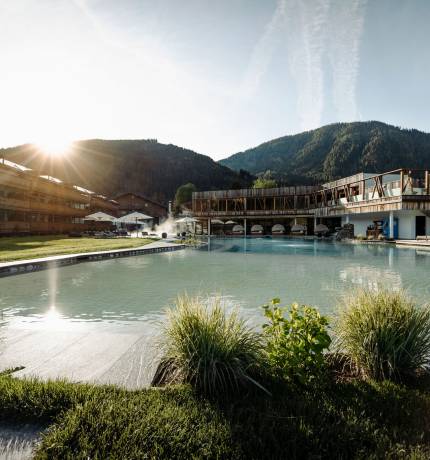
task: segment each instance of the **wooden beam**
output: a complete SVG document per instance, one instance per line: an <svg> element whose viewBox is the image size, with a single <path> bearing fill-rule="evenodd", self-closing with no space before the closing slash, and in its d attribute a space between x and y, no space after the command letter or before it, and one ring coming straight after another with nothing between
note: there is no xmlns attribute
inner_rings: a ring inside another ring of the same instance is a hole
<svg viewBox="0 0 430 460"><path fill-rule="evenodd" d="M404 171L403 168L400 172L400 188L401 194L403 193L404 189Z"/></svg>

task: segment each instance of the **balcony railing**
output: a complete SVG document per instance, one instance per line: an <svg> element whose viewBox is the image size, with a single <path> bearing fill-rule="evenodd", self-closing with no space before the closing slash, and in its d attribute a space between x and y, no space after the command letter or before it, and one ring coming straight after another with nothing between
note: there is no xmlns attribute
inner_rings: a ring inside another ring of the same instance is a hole
<svg viewBox="0 0 430 460"><path fill-rule="evenodd" d="M387 202L399 202L404 198L412 202L415 196L416 201L430 200L430 174L428 170L400 170L374 175L366 175L362 173L326 184L322 188L313 186L297 187L285 187L273 189L250 189L197 192L193 194L193 211L196 216L221 216L276 215L305 213L310 213L314 210L324 208L355 208L361 206L380 204Z"/></svg>

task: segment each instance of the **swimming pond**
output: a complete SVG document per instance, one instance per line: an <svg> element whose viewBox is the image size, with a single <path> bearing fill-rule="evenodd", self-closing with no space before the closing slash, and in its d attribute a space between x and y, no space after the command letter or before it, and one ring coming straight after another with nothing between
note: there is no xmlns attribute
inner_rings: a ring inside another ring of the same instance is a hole
<svg viewBox="0 0 430 460"><path fill-rule="evenodd" d="M299 302L317 306L325 314L333 314L340 295L346 290L357 286L400 288L408 289L420 302L430 301L430 251L399 248L387 245L349 244L281 238L234 238L230 239L212 239L209 245L199 249L190 249L174 252L86 263L0 279L0 307L3 324L12 326L36 324L52 327L73 323L107 323L115 325L158 320L163 310L180 293L222 295L228 303L241 307L247 316L255 317L261 314L259 307L273 297L280 297L283 302Z"/></svg>

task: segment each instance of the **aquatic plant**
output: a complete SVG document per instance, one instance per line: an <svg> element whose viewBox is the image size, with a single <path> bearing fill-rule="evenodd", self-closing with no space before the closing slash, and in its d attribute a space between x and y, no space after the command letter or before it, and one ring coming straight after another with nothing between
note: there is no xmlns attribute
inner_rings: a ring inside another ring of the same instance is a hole
<svg viewBox="0 0 430 460"><path fill-rule="evenodd" d="M279 298L275 298L268 304L263 306L265 316L270 322L263 325L264 336L266 344L267 361L274 374L280 377L297 380L302 383L308 382L320 375L325 366L324 352L330 346L331 340L327 330L328 319L320 314L316 308L295 303L288 307L281 307Z"/></svg>
<svg viewBox="0 0 430 460"><path fill-rule="evenodd" d="M407 296L404 291L389 291L385 289L374 291L362 289L353 291L345 297L339 310L339 315L335 329L337 336L337 346L339 350L345 352L365 376L378 380L389 379L400 379L419 370L428 368L430 356L430 307L416 307L412 299Z"/></svg>
<svg viewBox="0 0 430 460"><path fill-rule="evenodd" d="M223 394L228 394L246 385L251 384L261 387L252 377L261 362L262 348L260 336L249 327L246 322L238 316L237 310L227 312L220 298L205 299L183 295L176 298L175 306L167 311L167 323L164 329L162 343L164 355L154 380L153 384L168 383L190 383L198 390L208 395Z"/></svg>

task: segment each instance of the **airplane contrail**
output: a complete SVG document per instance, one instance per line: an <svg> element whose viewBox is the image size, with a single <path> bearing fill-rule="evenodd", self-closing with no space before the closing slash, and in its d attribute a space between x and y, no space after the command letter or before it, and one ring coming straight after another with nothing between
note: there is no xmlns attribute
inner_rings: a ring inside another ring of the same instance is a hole
<svg viewBox="0 0 430 460"><path fill-rule="evenodd" d="M324 80L323 55L326 44L326 26L330 3L326 0L300 0L290 3L291 16L289 18L287 36L290 71L295 81L297 92L297 107L300 120L300 126L302 130L310 129L320 126L324 104Z"/></svg>
<svg viewBox="0 0 430 460"><path fill-rule="evenodd" d="M246 97L250 97L254 95L258 88L261 80L267 70L273 55L274 51L281 41L281 38L278 33L281 29L285 15L287 0L278 0L276 6L275 10L269 22L266 26L262 35L255 46L252 53L251 57L241 88L241 94Z"/></svg>
<svg viewBox="0 0 430 460"><path fill-rule="evenodd" d="M329 46L330 52L329 56L333 75L333 97L338 119L344 121L356 120L359 115L357 104L356 93L357 81L360 64L360 48L364 22L364 17L367 0L353 0L347 4L341 1L335 1L337 15L331 29L331 42Z"/></svg>
<svg viewBox="0 0 430 460"><path fill-rule="evenodd" d="M364 16L367 0L352 0L348 2L341 0L278 0L275 11L254 48L241 89L241 94L246 97L252 97L258 91L261 81L268 70L275 51L278 46L284 48L288 58L289 72L293 80L297 103L297 109L301 130L316 128L322 124L324 111L327 104L327 90L330 84L336 118L341 121L356 119L359 115L356 99L356 89L360 60L360 47L364 21Z"/></svg>

